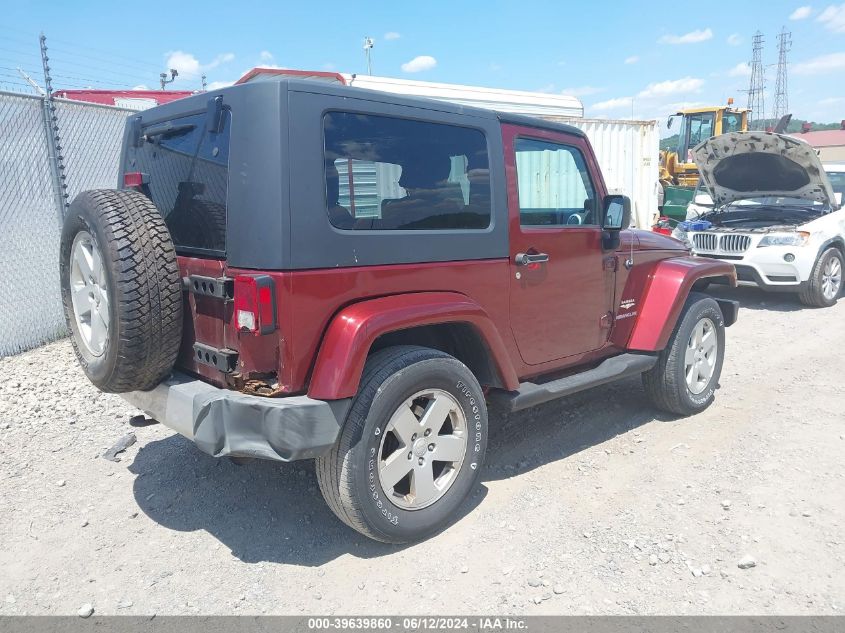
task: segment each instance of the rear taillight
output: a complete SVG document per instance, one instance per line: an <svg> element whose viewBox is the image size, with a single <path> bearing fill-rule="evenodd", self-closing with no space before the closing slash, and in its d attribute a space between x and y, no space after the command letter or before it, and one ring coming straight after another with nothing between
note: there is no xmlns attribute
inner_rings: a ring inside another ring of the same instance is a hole
<svg viewBox="0 0 845 633"><path fill-rule="evenodd" d="M147 181L146 174L139 172L126 172L123 176L123 181L124 187L131 188L140 188Z"/></svg>
<svg viewBox="0 0 845 633"><path fill-rule="evenodd" d="M274 283L272 278L267 275L238 275L234 281L234 316L237 329L242 332L257 334L269 334L276 330L276 313Z"/></svg>

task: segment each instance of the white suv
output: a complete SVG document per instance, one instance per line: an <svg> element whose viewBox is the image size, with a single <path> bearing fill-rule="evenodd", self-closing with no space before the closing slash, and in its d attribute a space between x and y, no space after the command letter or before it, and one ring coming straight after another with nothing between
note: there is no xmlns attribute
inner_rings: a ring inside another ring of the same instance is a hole
<svg viewBox="0 0 845 633"><path fill-rule="evenodd" d="M696 147L693 152L700 171L702 184L688 208L687 221L676 228L674 236L687 242L697 255L729 261L735 264L740 282L754 284L765 290L797 292L804 304L821 307L834 305L841 291L845 252L845 211L841 207L845 181L845 164L821 165L814 149L805 142L789 137L765 132L743 132L714 137Z"/></svg>

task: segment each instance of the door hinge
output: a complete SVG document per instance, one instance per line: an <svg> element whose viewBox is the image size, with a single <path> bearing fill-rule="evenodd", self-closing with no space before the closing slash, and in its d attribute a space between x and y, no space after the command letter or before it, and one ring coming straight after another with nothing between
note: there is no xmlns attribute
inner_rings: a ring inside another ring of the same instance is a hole
<svg viewBox="0 0 845 633"><path fill-rule="evenodd" d="M612 327L614 320L613 312L609 312L601 317L600 321L600 325L602 329L609 329Z"/></svg>
<svg viewBox="0 0 845 633"><path fill-rule="evenodd" d="M604 258L604 271L616 271L618 266L618 257L614 256Z"/></svg>

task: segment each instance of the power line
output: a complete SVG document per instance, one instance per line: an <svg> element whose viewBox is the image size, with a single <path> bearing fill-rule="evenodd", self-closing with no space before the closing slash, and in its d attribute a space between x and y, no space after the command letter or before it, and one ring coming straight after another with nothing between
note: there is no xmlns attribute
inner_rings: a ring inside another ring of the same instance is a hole
<svg viewBox="0 0 845 633"><path fill-rule="evenodd" d="M66 45L57 47L51 45L49 62L52 76L64 86L70 88L95 86L114 89L131 89L137 85L155 86L159 81L159 76L164 66L100 48L77 44L73 42L51 38L51 43L58 43ZM39 50L36 43L38 36L32 35L33 48L29 51L22 48L28 41L18 37L3 36L0 52L11 53L0 58L11 67L22 67L32 74L38 74L42 71L34 71L31 66L40 65ZM202 89L202 81L200 76L180 77L178 89L198 91ZM0 30L12 31L17 34L28 35L25 31L2 25Z"/></svg>
<svg viewBox="0 0 845 633"><path fill-rule="evenodd" d="M131 57L107 50L58 39L51 39L51 41L70 46L75 49L80 48L107 56L109 59L116 58L133 63L133 64L152 69L160 69L161 65L142 61L135 57ZM64 50L62 49L57 49L53 46L53 50ZM81 52L75 54L82 56Z"/></svg>

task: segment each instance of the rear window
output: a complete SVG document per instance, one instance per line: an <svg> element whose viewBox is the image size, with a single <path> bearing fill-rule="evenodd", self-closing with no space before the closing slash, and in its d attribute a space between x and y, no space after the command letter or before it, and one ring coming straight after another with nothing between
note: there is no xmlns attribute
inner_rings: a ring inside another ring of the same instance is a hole
<svg viewBox="0 0 845 633"><path fill-rule="evenodd" d="M331 224L340 229L361 230L485 229L490 226L491 208L489 169L486 139L482 132L470 128L389 117L332 111L324 116L324 169L327 209Z"/></svg>
<svg viewBox="0 0 845 633"><path fill-rule="evenodd" d="M228 165L231 116L229 110L224 110L221 132L211 132L207 130L205 113L182 117L144 127L139 147L136 153L136 163L126 171L140 171L148 175L145 191L165 219L178 252L189 254L224 256L226 247L226 203L228 183Z"/></svg>

